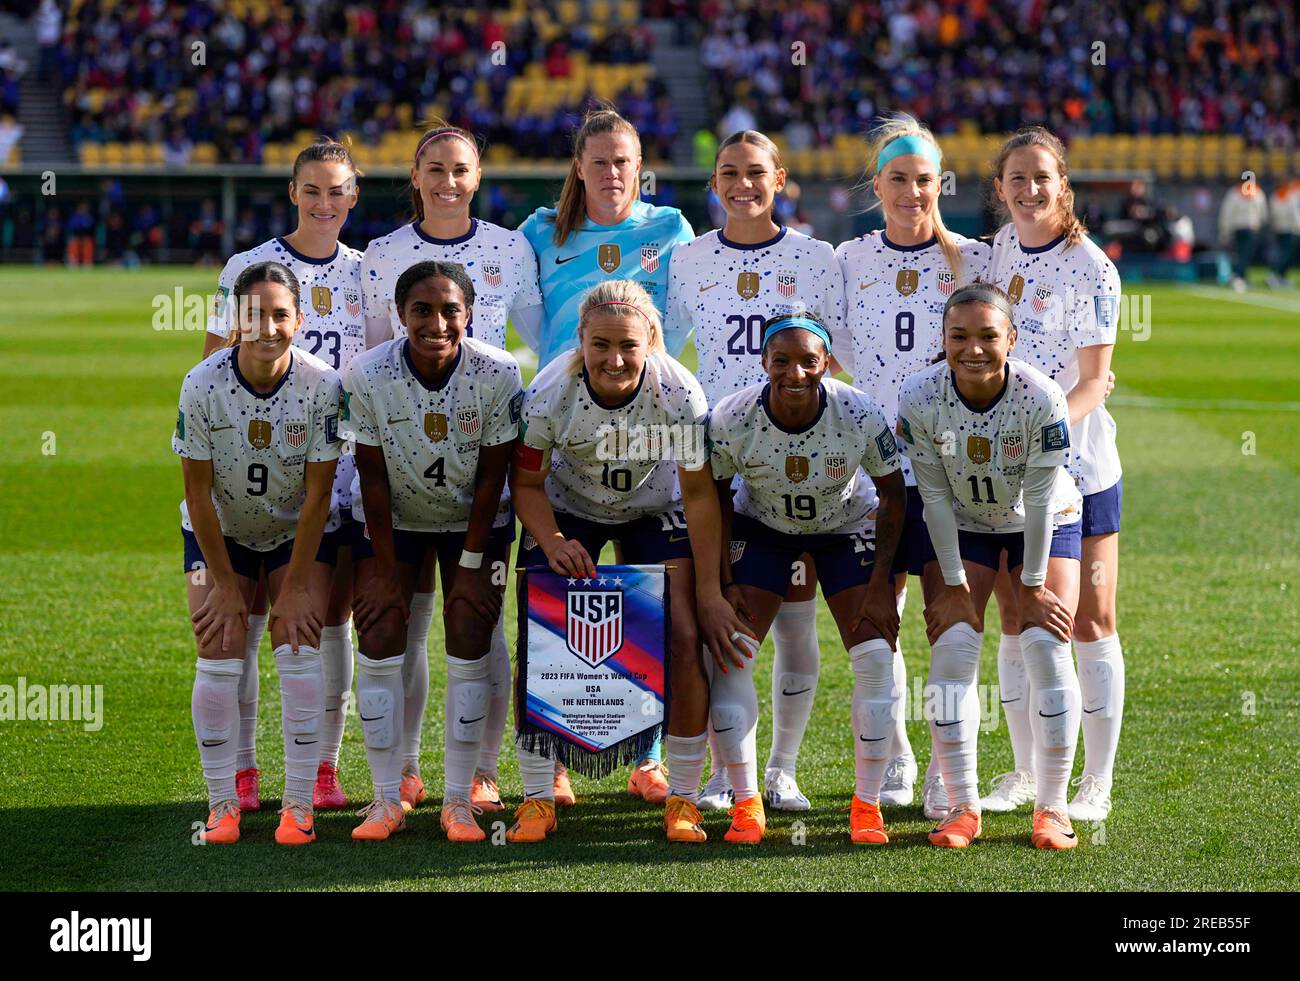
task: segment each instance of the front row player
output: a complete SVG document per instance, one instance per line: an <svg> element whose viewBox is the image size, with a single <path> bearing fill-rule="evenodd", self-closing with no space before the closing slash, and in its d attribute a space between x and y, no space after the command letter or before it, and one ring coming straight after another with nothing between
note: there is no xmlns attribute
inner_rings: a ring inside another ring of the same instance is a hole
<svg viewBox="0 0 1300 981"><path fill-rule="evenodd" d="M403 663L410 605L426 555L435 554L441 574L448 680L445 701L445 787L440 822L450 841L484 841L470 802L471 785L485 732L491 694L488 654L505 584L503 568L514 524L502 491L518 425L522 393L518 364L507 353L467 336L475 297L474 286L460 263L425 261L409 267L397 280L394 300L406 336L387 341L355 359L345 371L346 427L354 431L366 525L353 542L357 576L355 612L359 635L357 703L374 786L375 800L361 812L366 818L351 834L357 840L383 840L406 825L400 793L404 723Z"/></svg>
<svg viewBox="0 0 1300 981"><path fill-rule="evenodd" d="M710 416L711 463L723 509L724 589L735 609L749 619L760 640L768 633L791 583L791 569L805 552L813 557L824 594L852 663L856 792L849 817L853 843L888 843L878 801L894 733L893 664L899 619L891 572L905 514L905 490L895 441L880 407L857 389L824 376L830 364L831 335L820 321L807 315L770 318L764 326L761 358L768 380L722 398ZM752 670L714 672L710 689L713 728L735 795L732 825L724 837L730 842L758 843L765 832L765 813L758 793L755 737L758 709ZM733 513L730 481L739 474Z"/></svg>
<svg viewBox="0 0 1300 981"><path fill-rule="evenodd" d="M182 458L186 502L193 531L183 531L188 600L199 648L192 702L194 728L211 807L202 837L210 844L238 842L240 814L235 785L239 688L250 607L262 571L266 574L271 605L271 633L281 686L285 771L284 805L274 840L284 845L303 845L315 841L312 794L318 764L325 691L319 647L332 577L331 539L323 540L339 453L340 384L335 370L291 343L302 322L299 282L282 263L263 262L246 268L233 283L232 300L237 306L238 330L232 333L233 346L215 352L189 372L183 383L173 448Z"/></svg>
<svg viewBox="0 0 1300 981"><path fill-rule="evenodd" d="M976 766L979 719L974 700L985 611L1003 551L1011 576L1020 578L1019 613L1035 740L1036 801L1031 840L1037 848L1068 849L1078 844L1066 812L1066 795L1080 723L1080 689L1069 646L1079 588L1081 498L1066 469L1070 448L1068 407L1062 390L1048 376L1009 355L1016 341L1010 298L995 285L976 281L955 291L945 304L943 318L944 361L907 378L900 393L897 434L917 478L932 549L924 576L933 583L936 564L944 581L927 598L925 617L932 653L929 684L940 692L938 716L930 721L932 742L948 794L949 811L928 837L935 846L965 848L981 833Z"/></svg>
<svg viewBox="0 0 1300 981"><path fill-rule="evenodd" d="M693 375L664 351L660 316L645 288L630 280L610 280L590 290L578 311L578 349L552 362L537 375L526 394L520 438L511 472L511 495L526 533L520 565L546 566L571 579L592 576L606 542L620 542L626 563L667 565L671 610L671 702L666 741L669 793L665 803L665 831L669 842L704 842L697 802L707 740L708 684L699 649L703 640L719 662L725 657L740 665L746 652L738 641L747 629L724 599L719 582L719 507L708 465L704 428L707 411L703 392ZM553 761L520 746L517 751L526 797L506 838L512 842L538 842L556 828Z"/></svg>

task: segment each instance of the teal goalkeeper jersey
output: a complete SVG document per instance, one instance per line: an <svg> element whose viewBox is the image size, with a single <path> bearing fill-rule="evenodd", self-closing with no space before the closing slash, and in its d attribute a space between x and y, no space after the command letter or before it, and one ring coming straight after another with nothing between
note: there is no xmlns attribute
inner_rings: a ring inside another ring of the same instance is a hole
<svg viewBox="0 0 1300 981"><path fill-rule="evenodd" d="M692 227L677 208L653 206L637 200L629 217L619 224L608 226L594 224L588 217L559 247L553 243L555 208L538 208L519 228L537 254L545 313L539 341L539 370L577 343L578 312L586 291L609 278L633 279L646 289L663 318L666 308L669 262L675 246L694 239ZM671 354L676 358L687 337L681 336L674 351L672 339L665 338Z"/></svg>

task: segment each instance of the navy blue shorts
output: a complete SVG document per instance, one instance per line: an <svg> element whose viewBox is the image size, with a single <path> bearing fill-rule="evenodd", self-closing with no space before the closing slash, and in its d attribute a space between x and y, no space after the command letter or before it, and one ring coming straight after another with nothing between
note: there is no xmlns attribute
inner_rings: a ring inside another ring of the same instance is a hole
<svg viewBox="0 0 1300 981"><path fill-rule="evenodd" d="M240 576L257 581L263 570L268 574L289 563L292 554L293 540L288 541L268 551L258 551L247 547L226 536L224 540L233 571ZM184 571L188 573L207 566L196 536L193 531L182 528L184 561ZM332 566L336 564L338 543L337 533L325 533L316 555L316 560Z"/></svg>
<svg viewBox="0 0 1300 981"><path fill-rule="evenodd" d="M620 523L602 523L556 511L554 515L559 530L565 538L579 541L595 563L599 563L601 550L612 540L621 544L623 564L651 564L692 557L683 510L678 510ZM525 533L518 563L523 566L548 566L545 554L532 535Z"/></svg>
<svg viewBox="0 0 1300 981"><path fill-rule="evenodd" d="M823 595L828 598L848 588L867 585L875 562L872 541L862 534L839 534L789 535L772 529L761 522L740 514L734 514L732 524L730 558L734 582L785 596L790 586L793 563L806 553L812 557Z"/></svg>
<svg viewBox="0 0 1300 981"><path fill-rule="evenodd" d="M924 517L923 503L918 486L907 486L905 519L894 567L895 573L904 571L910 575L920 576L924 569L927 551L931 547L928 531Z"/></svg>
<svg viewBox="0 0 1300 981"><path fill-rule="evenodd" d="M419 568L423 566L426 555L431 549L435 551L440 563L458 564L464 545L467 532L421 532L393 529L394 551L396 560ZM513 524L492 529L484 554L487 562L503 561L508 553L514 530ZM374 553L367 526L359 522L352 522L352 554L354 563L372 557Z"/></svg>
<svg viewBox="0 0 1300 981"><path fill-rule="evenodd" d="M1024 560L1024 532L1002 533L988 533L959 530L959 548L962 559L996 570L1000 569L1000 561L1005 551L1007 569L1012 570L1022 565ZM1076 521L1072 524L1054 528L1049 550L1049 557L1071 558L1077 561L1081 559L1081 522ZM926 562L938 560L932 544L927 535L926 544Z"/></svg>
<svg viewBox="0 0 1300 981"><path fill-rule="evenodd" d="M1122 478L1109 488L1094 494L1084 496L1082 512L1082 537L1090 537L1119 532L1122 507Z"/></svg>

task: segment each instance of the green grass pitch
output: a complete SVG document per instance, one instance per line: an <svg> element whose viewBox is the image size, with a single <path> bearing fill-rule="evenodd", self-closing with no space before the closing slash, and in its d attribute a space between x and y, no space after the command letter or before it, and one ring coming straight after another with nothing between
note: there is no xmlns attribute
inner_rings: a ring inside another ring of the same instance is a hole
<svg viewBox="0 0 1300 981"><path fill-rule="evenodd" d="M1129 687L1112 814L1104 826L1080 826L1081 848L1069 854L1041 854L1028 845L1029 813L989 816L984 838L964 854L930 848L919 803L887 815L894 842L883 850L856 849L846 836L853 775L849 721L850 670L825 606L820 621L824 668L798 775L815 808L806 815L771 814L767 839L756 849L725 844L726 815L706 813L707 846L670 848L662 839L660 810L628 797L623 775L596 782L575 778L580 805L561 811L559 833L541 846L450 846L437 831L443 669L437 623L431 640L432 688L424 735L424 772L435 801L414 813L406 832L380 847L351 843L352 813L321 815L316 846L288 851L271 843L282 773L277 679L264 647L259 755L271 809L244 819L244 840L235 848L195 847L190 827L207 812L189 714L194 655L179 567L181 470L169 447L181 377L201 352L200 332L154 330L154 296L214 289L216 272L186 269L64 271L0 268L0 417L7 450L0 458L0 684L102 684L105 722L97 733L72 722L0 721L0 889L692 890L1295 889L1300 882L1294 839L1300 665L1297 660L1300 517L1300 291L1254 292L1242 299L1224 291L1151 286L1150 337L1122 331L1114 360L1120 383L1110 405L1118 420L1126 486L1120 605ZM342 754L342 780L351 799L366 801L370 784L359 727L350 721ZM928 662L917 596L903 618L910 687ZM981 783L1012 764L1005 729L981 735ZM761 755L770 735L770 642L758 664ZM982 678L996 682L996 614L986 635ZM522 793L508 742L501 777L508 800ZM909 728L923 768L930 749L923 720Z"/></svg>

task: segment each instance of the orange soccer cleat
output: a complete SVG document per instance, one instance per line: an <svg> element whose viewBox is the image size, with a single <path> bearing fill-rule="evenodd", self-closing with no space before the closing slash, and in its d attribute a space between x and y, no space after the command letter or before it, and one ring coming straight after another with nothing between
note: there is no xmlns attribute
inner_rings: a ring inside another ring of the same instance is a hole
<svg viewBox="0 0 1300 981"><path fill-rule="evenodd" d="M279 811L281 818L280 823L275 832L275 841L279 844L289 846L299 846L309 844L316 841L313 812L301 804L289 803Z"/></svg>
<svg viewBox="0 0 1300 981"><path fill-rule="evenodd" d="M1032 842L1036 848L1052 850L1068 850L1077 847L1078 840L1066 812L1061 808L1036 808L1033 819Z"/></svg>
<svg viewBox="0 0 1300 981"><path fill-rule="evenodd" d="M259 811L261 806L260 795L260 770L253 768L241 770L236 773L236 789L240 811L251 813Z"/></svg>
<svg viewBox="0 0 1300 981"><path fill-rule="evenodd" d="M850 816L851 842L878 846L889 842L879 804L866 803L855 795L852 801Z"/></svg>
<svg viewBox="0 0 1300 981"><path fill-rule="evenodd" d="M402 776L399 788L399 795L402 809L408 813L425 801L426 793L422 778L417 774L407 773Z"/></svg>
<svg viewBox="0 0 1300 981"><path fill-rule="evenodd" d="M577 802L571 784L567 769L561 765L557 765L553 786L553 797L555 806L572 806Z"/></svg>
<svg viewBox="0 0 1300 981"><path fill-rule="evenodd" d="M201 833L201 840L206 844L234 844L240 839L240 807L236 800L221 801L211 809L204 829Z"/></svg>
<svg viewBox="0 0 1300 981"><path fill-rule="evenodd" d="M525 801L515 813L516 822L507 833L507 841L514 843L534 843L543 841L549 833L556 830L557 824L554 805L551 801L541 798L532 798Z"/></svg>
<svg viewBox="0 0 1300 981"><path fill-rule="evenodd" d="M486 834L476 822L475 815L482 811L465 800L444 801L440 816L440 824L450 842L478 842L486 839Z"/></svg>
<svg viewBox="0 0 1300 981"><path fill-rule="evenodd" d="M697 843L707 841L707 836L701 825L701 814L696 804L682 797L674 795L669 797L666 803L664 821L665 830L668 841L675 842Z"/></svg>
<svg viewBox="0 0 1300 981"><path fill-rule="evenodd" d="M968 847L974 839L978 837L982 829L980 813L968 806L964 805L950 810L942 821L928 835L930 842L938 847L961 848Z"/></svg>
<svg viewBox="0 0 1300 981"><path fill-rule="evenodd" d="M660 761L646 760L636 767L629 776L628 792L652 804L665 803L670 792L666 775L667 770Z"/></svg>
<svg viewBox="0 0 1300 981"><path fill-rule="evenodd" d="M497 812L502 810L503 806L500 795L497 775L480 770L476 770L471 788L470 803L484 812Z"/></svg>
<svg viewBox="0 0 1300 981"><path fill-rule="evenodd" d="M347 807L347 801L338 779L338 771L337 766L328 762L320 762L313 790L313 808L324 810L341 809Z"/></svg>
<svg viewBox="0 0 1300 981"><path fill-rule="evenodd" d="M723 838L730 842L756 844L760 842L765 831L766 819L761 797L756 795L748 799L736 802L731 811L733 818L731 826Z"/></svg>
<svg viewBox="0 0 1300 981"><path fill-rule="evenodd" d="M352 839L360 841L383 841L405 827L405 812L398 802L387 800L375 800L356 813L364 817L363 823L352 830Z"/></svg>

